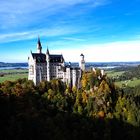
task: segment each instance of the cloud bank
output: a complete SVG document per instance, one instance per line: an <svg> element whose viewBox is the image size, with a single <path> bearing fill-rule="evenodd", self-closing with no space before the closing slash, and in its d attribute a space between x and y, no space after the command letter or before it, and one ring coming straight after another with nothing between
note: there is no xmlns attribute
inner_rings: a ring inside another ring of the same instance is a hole
<svg viewBox="0 0 140 140"><path fill-rule="evenodd" d="M70 49L56 50L55 49L53 53L62 53L67 61L71 60L73 62L79 62L80 58L80 54L83 53L87 62L117 62L134 61L140 61L140 55L139 57L140 47L140 41L124 41L120 42L114 42L103 44L93 44L81 46L81 48L75 49L77 48Z"/></svg>

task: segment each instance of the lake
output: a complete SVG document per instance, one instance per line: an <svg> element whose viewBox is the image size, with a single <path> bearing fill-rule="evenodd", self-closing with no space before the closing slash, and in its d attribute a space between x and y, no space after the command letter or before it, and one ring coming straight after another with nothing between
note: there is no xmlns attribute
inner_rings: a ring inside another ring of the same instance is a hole
<svg viewBox="0 0 140 140"><path fill-rule="evenodd" d="M26 65L25 67L21 66L22 67L0 67L0 70L4 70L7 69L5 70L12 69L28 69L28 67Z"/></svg>

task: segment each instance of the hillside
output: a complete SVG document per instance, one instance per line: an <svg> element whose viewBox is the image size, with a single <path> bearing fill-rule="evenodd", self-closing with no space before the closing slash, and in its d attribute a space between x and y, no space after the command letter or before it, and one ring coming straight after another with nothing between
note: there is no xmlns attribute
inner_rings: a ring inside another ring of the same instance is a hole
<svg viewBox="0 0 140 140"><path fill-rule="evenodd" d="M134 90L135 89L124 90L117 88L112 81L112 79L108 78L106 75L102 76L100 70L95 71L97 72L85 72L82 77L80 90L75 87L71 88L66 85L61 81L57 80L53 80L49 82L45 81L40 83L38 86L34 86L33 82L26 79L19 79L16 81L5 81L4 83L0 83L0 130L0 139L19 139L23 140L28 139L37 139L60 140L78 140L76 139L83 140L88 139L101 140L99 139L108 140L112 140L125 139L129 140L133 139L137 140L140 136L140 112L139 110L140 106L139 102L140 96L140 87L138 87Z"/></svg>
<svg viewBox="0 0 140 140"><path fill-rule="evenodd" d="M132 79L133 77L138 78L140 78L140 65L136 67L134 67L132 68L127 70L122 76L128 79Z"/></svg>

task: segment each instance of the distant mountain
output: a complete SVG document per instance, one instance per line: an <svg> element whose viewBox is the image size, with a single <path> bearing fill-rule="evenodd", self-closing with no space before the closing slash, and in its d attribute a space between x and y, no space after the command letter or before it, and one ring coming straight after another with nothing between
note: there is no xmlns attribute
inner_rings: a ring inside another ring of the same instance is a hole
<svg viewBox="0 0 140 140"><path fill-rule="evenodd" d="M28 65L28 63L8 63L0 62L0 67L27 67Z"/></svg>

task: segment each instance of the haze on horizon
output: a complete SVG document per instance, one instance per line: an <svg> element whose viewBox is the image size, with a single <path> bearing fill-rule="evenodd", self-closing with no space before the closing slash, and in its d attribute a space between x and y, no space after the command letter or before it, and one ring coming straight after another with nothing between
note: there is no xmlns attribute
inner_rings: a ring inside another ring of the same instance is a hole
<svg viewBox="0 0 140 140"><path fill-rule="evenodd" d="M140 1L138 0L80 0L36 0L29 1L27 0L23 0L19 2L19 0L1 0L0 5L0 62L27 62L27 59L30 54L30 50L36 53L36 47L38 36L39 34L42 44L44 54L48 46L50 53L62 53L66 61L77 62L81 53L85 54L85 60L88 62L111 62L140 61L140 8L139 10Z"/></svg>

